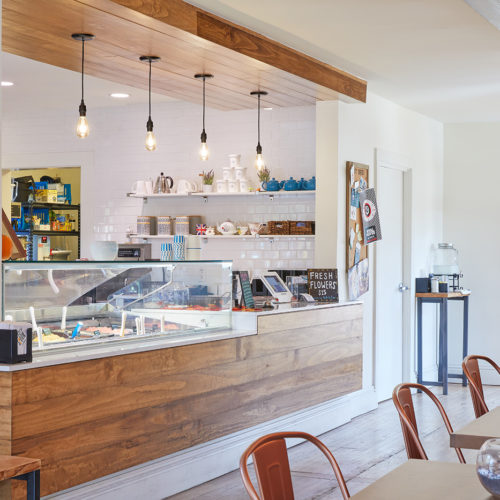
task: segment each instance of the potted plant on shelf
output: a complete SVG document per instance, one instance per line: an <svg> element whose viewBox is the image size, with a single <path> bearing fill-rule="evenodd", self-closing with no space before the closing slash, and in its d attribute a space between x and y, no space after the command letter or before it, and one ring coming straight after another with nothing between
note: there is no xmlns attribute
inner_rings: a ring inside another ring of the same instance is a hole
<svg viewBox="0 0 500 500"><path fill-rule="evenodd" d="M214 172L213 168L212 170L206 172L204 171L200 174L198 174L202 177L203 191L205 193L209 193L213 191Z"/></svg>
<svg viewBox="0 0 500 500"><path fill-rule="evenodd" d="M258 177L261 185L261 187L263 183L267 183L270 179L270 171L267 167L263 167L262 169L258 171ZM265 190L263 187L261 188L264 190Z"/></svg>

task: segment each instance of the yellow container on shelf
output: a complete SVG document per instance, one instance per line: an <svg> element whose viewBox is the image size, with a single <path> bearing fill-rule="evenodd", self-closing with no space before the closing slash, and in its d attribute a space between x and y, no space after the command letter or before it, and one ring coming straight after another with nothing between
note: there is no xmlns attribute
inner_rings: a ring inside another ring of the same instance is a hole
<svg viewBox="0 0 500 500"><path fill-rule="evenodd" d="M35 201L37 202L48 203L57 203L57 190L43 189L35 191Z"/></svg>

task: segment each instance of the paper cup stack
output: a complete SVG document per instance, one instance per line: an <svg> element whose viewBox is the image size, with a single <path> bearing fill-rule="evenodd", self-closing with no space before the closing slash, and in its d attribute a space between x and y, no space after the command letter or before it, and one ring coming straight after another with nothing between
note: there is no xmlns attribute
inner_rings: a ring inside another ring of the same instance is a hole
<svg viewBox="0 0 500 500"><path fill-rule="evenodd" d="M180 261L185 260L186 240L184 236L180 235L175 235L174 237L173 250L173 260L175 260Z"/></svg>

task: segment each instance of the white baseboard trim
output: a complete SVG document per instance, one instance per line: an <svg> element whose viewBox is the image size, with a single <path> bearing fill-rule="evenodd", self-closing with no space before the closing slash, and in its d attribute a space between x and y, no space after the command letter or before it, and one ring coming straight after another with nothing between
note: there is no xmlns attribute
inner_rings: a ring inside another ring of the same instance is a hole
<svg viewBox="0 0 500 500"><path fill-rule="evenodd" d="M248 445L260 436L277 431L298 430L318 435L349 422L352 418L377 408L376 392L371 387L276 419L253 427L170 455L96 480L67 490L44 497L44 499L71 500L121 500L125 498L129 500L160 500L220 476L236 469L241 455Z"/></svg>
<svg viewBox="0 0 500 500"><path fill-rule="evenodd" d="M500 376L495 369L483 362L481 362L480 370L481 374L482 383L485 385L500 385ZM462 373L462 369L461 365L449 365L449 373ZM450 379L450 383L461 383L461 380L457 378L458 379Z"/></svg>

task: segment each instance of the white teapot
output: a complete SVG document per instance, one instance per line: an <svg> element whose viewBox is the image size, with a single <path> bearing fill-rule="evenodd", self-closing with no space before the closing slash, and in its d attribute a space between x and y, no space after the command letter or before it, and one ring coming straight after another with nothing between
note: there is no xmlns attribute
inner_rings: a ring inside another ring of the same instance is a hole
<svg viewBox="0 0 500 500"><path fill-rule="evenodd" d="M235 225L230 221L225 221L218 226L218 231L223 235L232 235L236 234L237 231Z"/></svg>
<svg viewBox="0 0 500 500"><path fill-rule="evenodd" d="M177 193L180 194L185 194L192 193L197 191L197 187L195 183L184 179L182 179L177 182Z"/></svg>

